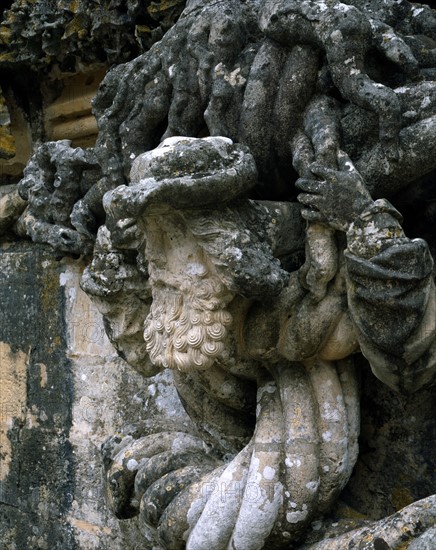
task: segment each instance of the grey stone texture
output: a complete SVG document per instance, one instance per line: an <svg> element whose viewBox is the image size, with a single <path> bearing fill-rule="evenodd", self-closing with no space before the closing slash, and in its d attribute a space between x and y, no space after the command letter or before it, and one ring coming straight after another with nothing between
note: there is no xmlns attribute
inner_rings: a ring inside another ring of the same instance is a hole
<svg viewBox="0 0 436 550"><path fill-rule="evenodd" d="M373 519L394 511L402 498L410 501L431 491L434 483L427 436L432 434L432 390L426 388L434 381L434 301L433 264L424 240L406 238L401 228L399 213L385 200L373 201L347 155L339 155L340 171L313 165L312 174L326 178L326 183L307 176L296 183L307 194L299 198L306 212L324 216L332 227L346 232L347 249L323 296L304 286L305 269L289 274L286 287L276 285L268 302L256 293L257 279L248 279L239 287L238 274L253 250L261 280L264 261L274 275L274 237L263 251L251 237L244 212L248 209L258 222L263 214L264 227L273 226L273 208L242 199L223 193L225 208L217 206L221 186L227 187L226 174L234 176L234 194L246 187L237 169L225 170L223 177L214 179L208 196L202 193L212 177L198 165L209 154L209 166L216 164L216 154L227 155L235 148L224 138L168 138L156 149L137 158L132 166L131 183L104 195L107 227L100 228L99 237L123 251L137 250L137 266L148 265L142 277L150 286L148 306L140 310L144 323L145 348L153 365L174 370L174 383L184 406L203 438L218 453L213 457L200 448L191 448L197 459L185 470L185 444L173 444L179 433L161 434L157 448L154 435L117 441L109 456L106 480L113 512L126 519L137 512L145 525L155 526L162 547L205 548L208 543L222 549L230 538L237 547L281 547L302 538L310 523L329 510L348 481L357 458L359 423L358 373L368 367L345 358L361 347L377 377L400 394L420 390L418 397L396 398L390 415L386 406L381 418L388 425L377 433L376 457L365 452L343 497L360 514ZM109 326L117 324L118 334L129 333L131 309L120 325L118 311L123 308L123 288L113 286L110 261L102 261L100 251L83 280L83 288L96 298ZM401 541L412 539L434 523L434 504L432 499L405 509L403 515L376 522L349 536L379 538L397 545L399 524L407 530ZM418 423L420 432L412 428L407 452L393 442L399 403L405 414L427 400ZM406 460L425 475L419 481L406 475L398 487L398 470L385 471L384 453L402 454L392 462L401 470ZM228 223L239 235L247 233L243 246L233 251L227 241ZM398 318L395 308L398 292L407 297L408 317ZM256 425L253 436L249 416L256 382L257 388ZM349 534L320 543L322 548L340 548ZM213 351L206 351L210 326L216 326ZM376 424L369 405L362 423ZM253 484L260 492L252 503L249 488ZM376 410L382 409L388 390L384 389ZM131 342L118 340L125 356ZM378 468L370 474L364 469L372 460ZM363 433L362 441L372 446L371 433ZM186 197L195 197L198 188L197 210ZM372 500L383 485L384 499ZM238 256L238 270L234 272L232 256ZM344 205L337 204L337 196L348 197ZM252 382L241 389L240 378ZM226 486L225 499L216 488ZM316 260L323 267L323 249ZM373 381L368 398L375 399ZM317 210L308 208L316 198ZM177 178L168 179L168 168ZM252 288L256 302L250 301ZM228 455L235 457L226 465ZM204 487L212 488L205 496Z"/></svg>
<svg viewBox="0 0 436 550"><path fill-rule="evenodd" d="M10 158L14 151L8 107L10 93L21 99L31 125L34 152L20 181L13 180L0 199L3 277L1 358L2 404L12 409L0 419L2 527L7 548L138 548L170 550L310 548L318 550L412 548L431 544L436 516L434 452L435 437L436 293L434 284L436 129L436 13L427 5L394 0L245 0L208 0L88 3L81 2L10 2L0 12L0 75L12 75L2 102L0 156ZM73 147L70 140L46 141L42 119L45 101L59 94L54 75L112 63L92 103L99 131L94 147ZM26 73L45 83L31 97L22 89Z"/></svg>
<svg viewBox="0 0 436 550"><path fill-rule="evenodd" d="M39 0L9 1L3 3L0 9L1 29L0 54L5 62L11 65L26 65L34 69L43 71L55 64L59 65L61 70L69 72L75 71L78 65L110 63L120 63L148 48L159 39L177 19L185 4L184 0L147 2L135 0L83 1L58 0L54 2Z"/></svg>
<svg viewBox="0 0 436 550"><path fill-rule="evenodd" d="M0 254L1 274L0 403L1 407L0 426L1 459L0 476L0 532L2 549L147 548L139 533L136 520L119 523L107 510L101 476L103 465L101 447L111 433L134 437L142 421L142 431L162 424L168 429L190 432L194 428L181 407L168 372L146 380L135 373L118 355L107 339L101 318L79 285L83 264L72 259L56 260L48 246L17 243L2 248Z"/></svg>

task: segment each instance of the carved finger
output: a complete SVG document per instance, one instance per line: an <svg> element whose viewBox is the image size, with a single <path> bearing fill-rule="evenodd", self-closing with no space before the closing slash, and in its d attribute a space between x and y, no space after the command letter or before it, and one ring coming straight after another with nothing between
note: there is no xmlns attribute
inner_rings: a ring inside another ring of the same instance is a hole
<svg viewBox="0 0 436 550"><path fill-rule="evenodd" d="M179 452L172 450L155 455L149 459L146 459L139 468L135 479L134 488L134 495L133 499L136 501L138 506L141 497L151 486L155 482L167 474L173 471L178 470L189 465L196 465L201 466L202 464L215 467L218 465L216 460L202 453L198 453L198 449L188 450L183 452Z"/></svg>
<svg viewBox="0 0 436 550"><path fill-rule="evenodd" d="M279 388L283 412L283 420L286 431L284 445L285 467L282 479L285 486L285 500L284 515L285 523L281 528L295 536L303 532L315 513L318 500L319 480L319 436L317 428L317 406L314 399L309 378L304 367L298 363L283 363L274 367L273 374Z"/></svg>
<svg viewBox="0 0 436 550"><path fill-rule="evenodd" d="M312 222L307 225L306 234L306 261L310 267L306 274L305 286L310 289L312 296L318 301L324 298L327 291L327 286L337 273L338 257L337 247L332 229L321 224Z"/></svg>
<svg viewBox="0 0 436 550"><path fill-rule="evenodd" d="M336 104L333 99L323 95L319 95L314 97L309 105L305 115L304 126L305 131L311 140L314 148L316 160L333 169L337 168L336 163L337 150L341 140L339 127L340 114Z"/></svg>
<svg viewBox="0 0 436 550"><path fill-rule="evenodd" d="M313 163L310 167L310 172L321 178L329 183L335 183L337 179L337 171L326 167L318 163Z"/></svg>
<svg viewBox="0 0 436 550"><path fill-rule="evenodd" d="M218 484L218 480L227 466L224 465L201 477L198 481L182 491L172 500L163 513L159 522L158 531L159 541L166 550L185 550L186 541L195 526L201 515L210 495L214 491L219 491Z"/></svg>
<svg viewBox="0 0 436 550"><path fill-rule="evenodd" d="M320 204L322 197L319 197L321 196L310 193L300 193L297 197L298 201L305 206L312 208L318 208Z"/></svg>
<svg viewBox="0 0 436 550"><path fill-rule="evenodd" d="M295 134L300 131L302 123L302 117L308 98L315 88L318 66L318 52L309 45L300 45L290 50L283 68L275 103L273 125L275 129L273 136L279 162L287 163L293 154L293 164L300 174L303 174L307 167L313 160L313 151L308 140L307 145L311 160L303 161L304 156L294 140ZM304 165L304 169L300 166L300 164Z"/></svg>
<svg viewBox="0 0 436 550"><path fill-rule="evenodd" d="M301 216L306 220L310 222L328 223L327 222L327 220L323 214L322 214L318 211L311 209L306 208L308 209L302 209L301 212Z"/></svg>
<svg viewBox="0 0 436 550"><path fill-rule="evenodd" d="M322 182L318 180L306 178L299 178L296 182L296 187L303 191L307 193L315 193L320 191L320 185L327 182Z"/></svg>
<svg viewBox="0 0 436 550"><path fill-rule="evenodd" d="M201 440L190 435L180 432L162 432L144 437L123 446L123 440L120 444L121 448L120 452L115 446L112 454L113 458L107 456L106 475L106 482L105 486L108 505L117 517L122 518L131 517L137 513L137 509L131 504L134 488L134 480L137 472L142 462L156 454L176 449L183 453L183 449L196 450L200 453L204 453L204 445Z"/></svg>
<svg viewBox="0 0 436 550"><path fill-rule="evenodd" d="M348 459L349 469L353 467L357 460L359 450L358 439L360 431L360 395L358 379L356 373L356 366L353 358L347 358L337 362L337 370L343 393L346 410L348 426Z"/></svg>
<svg viewBox="0 0 436 550"><path fill-rule="evenodd" d="M259 386L258 397L256 430L254 436L254 445L246 485L236 523L228 547L237 550L257 550L263 547L276 521L283 502L284 488L280 478L281 474L282 450L284 430L282 410L278 388L273 381L267 381Z"/></svg>
<svg viewBox="0 0 436 550"><path fill-rule="evenodd" d="M112 460L119 463L129 460L133 460L138 462L144 458L149 458L155 455L172 449L176 449L180 451L187 450L195 450L200 452L204 452L204 444L202 440L186 433L180 432L162 432L146 436L135 441L127 447L122 449Z"/></svg>
<svg viewBox="0 0 436 550"><path fill-rule="evenodd" d="M300 130L296 134L292 142L293 166L297 172L301 175L306 174L311 166L315 159L313 148L311 143L309 139L304 132Z"/></svg>
<svg viewBox="0 0 436 550"><path fill-rule="evenodd" d="M330 362L314 361L308 368L313 391L318 405L318 424L320 448L319 508L321 512L327 511L337 495L344 487L349 478L354 464L349 464L349 438L347 417L342 386L334 364Z"/></svg>
<svg viewBox="0 0 436 550"><path fill-rule="evenodd" d="M190 465L167 474L153 484L146 492L142 498L140 508L140 514L141 520L150 525L157 526L160 519L165 509L169 504L180 492L200 478L201 476L214 468L213 464L204 462L199 465Z"/></svg>
<svg viewBox="0 0 436 550"><path fill-rule="evenodd" d="M283 67L286 57L286 52L274 41L265 40L260 48L253 62L247 83L240 117L239 140L248 146L256 160L256 164L259 170L261 179L268 174L270 152L273 141L274 129L271 123L278 86L282 75Z"/></svg>

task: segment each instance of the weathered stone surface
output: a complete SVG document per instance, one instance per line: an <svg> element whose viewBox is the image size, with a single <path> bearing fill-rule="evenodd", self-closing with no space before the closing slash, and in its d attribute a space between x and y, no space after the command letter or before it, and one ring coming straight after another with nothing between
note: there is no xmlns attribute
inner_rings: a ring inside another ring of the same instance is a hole
<svg viewBox="0 0 436 550"><path fill-rule="evenodd" d="M2 353L1 360L2 442L1 506L2 540L6 547L48 547L50 541L56 541L57 548L72 547L73 533L64 520L70 506L74 474L74 456L69 437L71 422L70 410L72 397L71 365L65 354L65 342L63 334L63 320L57 304L62 301L58 277L55 271L44 270L42 263L52 264L53 260L41 251L21 246L9 252L1 250L1 339Z"/></svg>
<svg viewBox="0 0 436 550"><path fill-rule="evenodd" d="M21 198L16 188L13 188L0 197L0 235L4 234L17 220L27 206L27 201Z"/></svg>
<svg viewBox="0 0 436 550"><path fill-rule="evenodd" d="M184 0L141 2L134 0L127 2L88 2L65 0L54 2L22 0L5 2L0 8L0 89L1 106L0 125L0 183L9 183L21 175L35 145L49 139L71 139L75 145L88 147L94 145L97 132L95 119L92 115L90 101L95 93L96 85L101 78L92 78L96 73L107 70L111 64L126 61L149 49L177 20L185 4ZM90 80L95 80L90 97ZM85 100L85 110L77 104ZM67 99L70 106L65 105Z"/></svg>
<svg viewBox="0 0 436 550"><path fill-rule="evenodd" d="M362 415L362 423L360 441L360 459L343 497L351 506L370 518L382 518L434 492L436 481L436 474L434 467L435 428L433 420L436 410L436 403L434 397L434 387L415 394L405 396L393 392L370 375L366 367L362 365L364 374L361 399Z"/></svg>
<svg viewBox="0 0 436 550"><path fill-rule="evenodd" d="M1 269L0 408L0 531L3 548L55 548L66 550L77 548L136 548L139 541L135 520L121 526L107 513L101 481L102 460L100 447L110 433L138 435L161 423L175 430L192 431L193 427L182 409L168 374L163 374L146 382L118 357L106 337L100 317L79 286L83 263L71 261L56 262L47 249L21 244L2 249L0 256Z"/></svg>
<svg viewBox="0 0 436 550"><path fill-rule="evenodd" d="M409 547L410 550L430 550L436 543L436 526L427 531L417 539L410 544Z"/></svg>
<svg viewBox="0 0 436 550"><path fill-rule="evenodd" d="M366 327L366 318L373 316L370 297L382 283L375 266L368 265L365 273L354 274L361 259L399 248L399 262L391 258L389 267L405 291L407 283L402 277L422 278L431 289L432 262L417 242L413 253L396 220L399 214L385 201L373 201L347 155L338 158L342 172L314 166L313 172L329 181L323 211L332 227L347 232L348 253L345 271L348 285L362 285L356 295L364 294L365 306L352 294L347 298L352 317L346 312L340 272L334 274L335 285L322 298L307 291L292 274L287 287L277 286L266 308L266 288L256 292L257 280L248 278L241 286L228 254L230 247L221 245L220 229L226 233L229 218L240 235L247 234L237 260L242 267L253 246L259 275L264 261L274 270L273 241L263 250L251 243L245 210L252 208L251 219L262 219L254 202L235 198L247 187L240 171L226 164L234 155L233 145L223 138L169 138L153 151L137 157L131 170L131 183L104 195L107 227L99 229L104 243L84 280L85 291L95 295L110 327L119 318L121 287L114 285L111 257L117 251L137 250L139 277L144 264L149 267L143 277L151 286L151 300L143 310L128 302L125 322L116 328L128 334L132 309L144 317L144 340L152 365L175 370L174 381L184 406L203 437L218 453L214 467L208 454L196 451L193 470L184 469L185 449L168 451L177 433L152 434L136 440L121 440L109 451L107 487L112 508L118 517L128 518L138 513L146 525L154 526L163 547L183 548L202 548L211 543L220 548L231 538L237 546L261 548L265 544L283 548L289 539L298 540L317 515L328 510L348 480L356 459L359 422L356 374L352 362L331 363L355 351L359 343L369 355L374 373L394 389L413 389L432 381L434 366L431 358L416 369L420 377L402 363L395 341L406 341L407 323L393 329L394 318L385 326ZM256 427L250 440L250 422L238 393L238 376L258 381ZM417 337L420 345L434 333L432 298L422 303L417 286L408 306L425 309ZM323 191L319 183L307 177L297 183L308 194L300 200L307 209L311 190ZM200 490L206 484L213 488L226 485L225 507L217 508L220 496L215 489L205 496ZM173 486L164 467L168 460L183 481ZM426 435L419 434L410 454L411 463L422 447ZM213 338L216 354L207 354L209 324L217 331ZM253 482L260 492L255 502L249 502L247 489ZM383 364L387 338L390 342L390 369ZM263 212L265 227L272 226L272 208ZM235 456L228 466L220 463L220 452ZM125 357L132 342L118 337ZM394 491L391 477L385 476L385 492ZM401 248L409 249L409 264L403 265ZM254 306L241 298L252 294L259 300ZM340 206L336 199L348 192L351 199ZM386 514L386 507L377 512L372 505L371 517ZM164 497L160 494L166 481L172 490ZM371 499L360 489L361 499L370 506ZM386 223L398 226L385 236ZM264 361L268 360L268 373L261 377ZM219 388L224 379L227 386L225 397ZM199 511L189 520L190 506ZM425 492L433 487L430 473ZM203 295L201 290L206 281L209 291ZM373 224L366 237L365 223ZM228 176L236 179L230 188ZM235 417L230 409L241 410ZM363 512L362 501L356 507ZM386 449L387 439L379 448Z"/></svg>
<svg viewBox="0 0 436 550"><path fill-rule="evenodd" d="M406 507L391 516L377 522L370 522L362 528L351 531L334 538L329 537L320 543L302 547L308 550L340 550L344 548L351 548L356 545L363 550L386 550L390 548L400 548L406 546L406 548L426 548L425 544L434 541L434 527L436 520L436 499L434 495Z"/></svg>
<svg viewBox="0 0 436 550"><path fill-rule="evenodd" d="M326 9L314 7L306 13L296 2L282 8L276 2L261 9L254 1L239 5L190 2L180 19L150 51L130 62L116 67L106 76L93 105L100 130L95 148L103 177L78 203L73 214L78 224L95 234L95 217L99 218L103 194L124 181L136 156L156 146L161 139L173 135L198 135L206 129L212 135L224 135L248 145L255 159L260 177L255 193L267 199L293 198L295 194L293 166L302 176L314 158L336 168L337 147L344 146L369 184L374 197L389 196L431 171L434 154L434 96L430 82L413 82L413 78L426 79L429 60L415 59L405 40L406 34L433 40L434 15L426 8L415 17L412 5L407 3L400 9L394 2L386 9L374 3L370 14L350 5L334 3ZM377 55L384 55L392 70L371 77ZM335 260L326 254L324 287L334 270ZM299 23L285 31L280 27L288 16ZM364 37L356 47L346 32ZM358 112L360 133L356 133L356 118L349 114L354 108ZM275 11L280 9L285 13L278 27ZM304 48L298 41L305 28ZM333 99L336 91L342 98L341 103ZM324 237L326 248L333 249L327 244L332 237ZM428 24L419 16L425 12ZM327 59L319 57L324 49ZM346 140L341 144L341 132ZM336 32L335 39L327 38Z"/></svg>
<svg viewBox="0 0 436 550"><path fill-rule="evenodd" d="M7 91L5 100L2 106L2 115L0 125L1 138L0 139L1 147L3 152L0 156L0 180L3 183L8 183L8 178L15 179L20 176L30 156L32 141L32 134L30 126L22 107L14 96L11 90Z"/></svg>
<svg viewBox="0 0 436 550"><path fill-rule="evenodd" d="M57 255L83 255L84 263L45 264L59 274L65 298L59 313L60 353L70 381L59 413L67 418L61 440L76 453L68 477L74 499L62 508L54 537L66 547L113 547L274 549L309 544L331 550L350 545L379 549L432 538L434 519L434 393L436 330L433 255L436 251L434 227L436 18L429 6L391 0L267 1L190 0L179 19L182 2L92 4L80 2L12 2L2 11L0 69L12 77L1 82L11 120L15 97L29 121L30 141L38 145L20 183L0 200L0 228L10 240L31 237L37 252L41 243L49 243ZM34 350L15 350L8 335L3 346L6 405L16 388L16 424L27 420L25 396L34 389L28 373ZM109 62L116 63L103 79L93 105L98 132L89 110L89 93L69 93L65 71L89 73ZM14 455L28 444L3 421L0 425L8 483L14 479ZM86 265L81 285L103 315L104 330L120 356L116 359L108 342L95 342L104 332L78 284L79 274ZM96 490L96 472L102 464L108 507L122 522L108 515ZM39 75L33 98L22 83L36 71L55 80L42 87ZM30 538L6 528L7 544ZM50 495L64 491L64 473L57 488L47 473ZM34 529L32 543L44 547L47 537ZM95 415L89 412L105 402L115 403ZM150 32L141 25L157 14ZM1 182L12 183L15 172L11 169ZM386 197L406 215L405 234L400 214ZM100 459L96 449L109 434ZM51 437L56 458L60 440ZM46 442L45 431L31 433ZM362 401L359 406L359 377L362 381ZM140 374L129 373L125 360Z"/></svg>
<svg viewBox="0 0 436 550"><path fill-rule="evenodd" d="M10 131L10 115L3 96L0 91L0 159L9 159L16 154L15 142L13 137Z"/></svg>
<svg viewBox="0 0 436 550"><path fill-rule="evenodd" d="M62 92L54 101L50 101L44 110L45 128L48 141L70 139L74 147L94 147L98 131L96 120L92 113L91 103L105 73L105 69L97 71L90 71L61 79L59 83L62 87Z"/></svg>
<svg viewBox="0 0 436 550"><path fill-rule="evenodd" d="M54 142L48 142L40 147L27 166L23 178L20 182L18 187L20 195L28 204L18 223L18 231L23 235L29 234L35 242L48 243L61 252L80 253L87 253L92 247L92 236L79 233L72 227L70 215L74 205L77 201L94 183L97 178L94 174L98 164L91 150L83 150L79 148L72 148L69 140Z"/></svg>
<svg viewBox="0 0 436 550"><path fill-rule="evenodd" d="M136 55L144 48L148 49L175 21L184 5L184 0L141 2L137 0L100 2L62 0L51 2L29 0L8 2L0 11L0 64L27 64L39 70L56 63L65 71L75 72L80 64L107 63L119 63Z"/></svg>

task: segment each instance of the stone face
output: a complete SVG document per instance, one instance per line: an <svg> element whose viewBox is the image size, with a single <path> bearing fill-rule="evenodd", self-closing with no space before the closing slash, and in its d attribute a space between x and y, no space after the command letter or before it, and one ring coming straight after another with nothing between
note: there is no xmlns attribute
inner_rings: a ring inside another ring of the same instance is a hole
<svg viewBox="0 0 436 550"><path fill-rule="evenodd" d="M0 9L0 128L1 184L0 220L2 276L1 405L7 412L0 418L2 539L10 547L205 549L313 548L331 550L354 544L375 549L430 543L434 537L434 386L436 367L436 298L433 256L435 252L436 14L429 6L391 0L273 1L46 2L12 1Z"/></svg>

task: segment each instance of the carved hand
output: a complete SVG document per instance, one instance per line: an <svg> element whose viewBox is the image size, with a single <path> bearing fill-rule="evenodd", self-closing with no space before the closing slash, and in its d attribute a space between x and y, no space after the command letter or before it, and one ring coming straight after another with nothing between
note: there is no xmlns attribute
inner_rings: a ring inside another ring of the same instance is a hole
<svg viewBox="0 0 436 550"><path fill-rule="evenodd" d="M338 170L334 170L324 167L317 163L312 164L310 168L313 177L300 178L296 183L297 187L304 192L298 195L299 202L303 205L302 216L309 221L323 223L335 229L342 231L347 231L350 225L373 201L362 178L355 168L348 156L343 152L338 152Z"/></svg>
<svg viewBox="0 0 436 550"><path fill-rule="evenodd" d="M115 515L123 519L140 514L147 524L157 526L165 510L181 491L221 464L217 459L207 453L205 445L201 439L186 433L169 431L151 434L137 439L127 436L123 438L115 436L107 440L102 448L105 466L105 490L108 504Z"/></svg>

